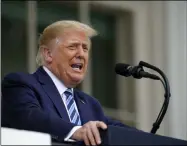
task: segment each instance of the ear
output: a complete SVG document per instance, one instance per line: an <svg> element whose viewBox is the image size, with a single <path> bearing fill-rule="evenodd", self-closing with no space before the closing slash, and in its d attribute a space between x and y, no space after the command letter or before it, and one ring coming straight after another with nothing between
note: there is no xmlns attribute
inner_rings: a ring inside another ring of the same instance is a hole
<svg viewBox="0 0 187 146"><path fill-rule="evenodd" d="M51 49L46 46L42 46L43 50L42 48L43 52L43 54L45 62L47 63L51 63L52 61L52 53Z"/></svg>

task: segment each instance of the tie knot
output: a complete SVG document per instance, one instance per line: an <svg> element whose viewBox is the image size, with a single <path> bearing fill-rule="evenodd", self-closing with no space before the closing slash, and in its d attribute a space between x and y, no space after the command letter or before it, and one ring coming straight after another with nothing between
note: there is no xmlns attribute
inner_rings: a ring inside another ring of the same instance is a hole
<svg viewBox="0 0 187 146"><path fill-rule="evenodd" d="M71 95L72 95L72 90L69 88L63 93L68 97Z"/></svg>

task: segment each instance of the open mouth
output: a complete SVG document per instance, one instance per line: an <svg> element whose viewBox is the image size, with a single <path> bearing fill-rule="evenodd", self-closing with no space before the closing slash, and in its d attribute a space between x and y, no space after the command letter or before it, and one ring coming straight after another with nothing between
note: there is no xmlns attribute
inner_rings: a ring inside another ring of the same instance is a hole
<svg viewBox="0 0 187 146"><path fill-rule="evenodd" d="M72 64L71 66L73 70L75 70L79 71L83 68L83 64L82 63L78 63L76 64Z"/></svg>

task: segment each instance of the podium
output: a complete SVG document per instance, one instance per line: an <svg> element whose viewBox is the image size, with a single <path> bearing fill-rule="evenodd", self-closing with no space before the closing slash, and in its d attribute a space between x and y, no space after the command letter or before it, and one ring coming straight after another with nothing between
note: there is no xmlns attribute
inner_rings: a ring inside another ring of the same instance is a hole
<svg viewBox="0 0 187 146"><path fill-rule="evenodd" d="M154 134L141 131L127 128L120 127L114 126L108 126L107 130L100 130L100 134L102 139L102 144L100 145L187 145L187 141L173 138Z"/></svg>
<svg viewBox="0 0 187 146"><path fill-rule="evenodd" d="M100 129L100 134L102 141L101 145L113 145L111 146L118 145L185 145L187 146L187 141L169 137L163 136L145 132L131 128L127 128L116 126L109 126L109 124L107 130L104 130ZM80 141L81 142L73 143L72 143L68 145L77 146L83 146L85 145L84 142ZM60 144L61 143L57 144L60 145Z"/></svg>

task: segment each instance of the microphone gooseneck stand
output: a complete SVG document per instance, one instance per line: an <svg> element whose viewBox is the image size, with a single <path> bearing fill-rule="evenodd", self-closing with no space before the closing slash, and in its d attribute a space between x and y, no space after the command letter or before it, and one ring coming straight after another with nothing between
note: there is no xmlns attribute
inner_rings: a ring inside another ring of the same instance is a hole
<svg viewBox="0 0 187 146"><path fill-rule="evenodd" d="M170 89L169 82L165 74L158 68L154 66L143 61L141 61L140 60L139 65L142 66L152 69L156 71L162 76L163 80L160 77L160 80L162 83L165 90L165 94L164 95L165 99L160 112L156 120L153 124L153 126L151 130L151 133L155 134L158 129L159 128L162 121L164 117L167 110L169 104L169 100L171 95L170 93Z"/></svg>

